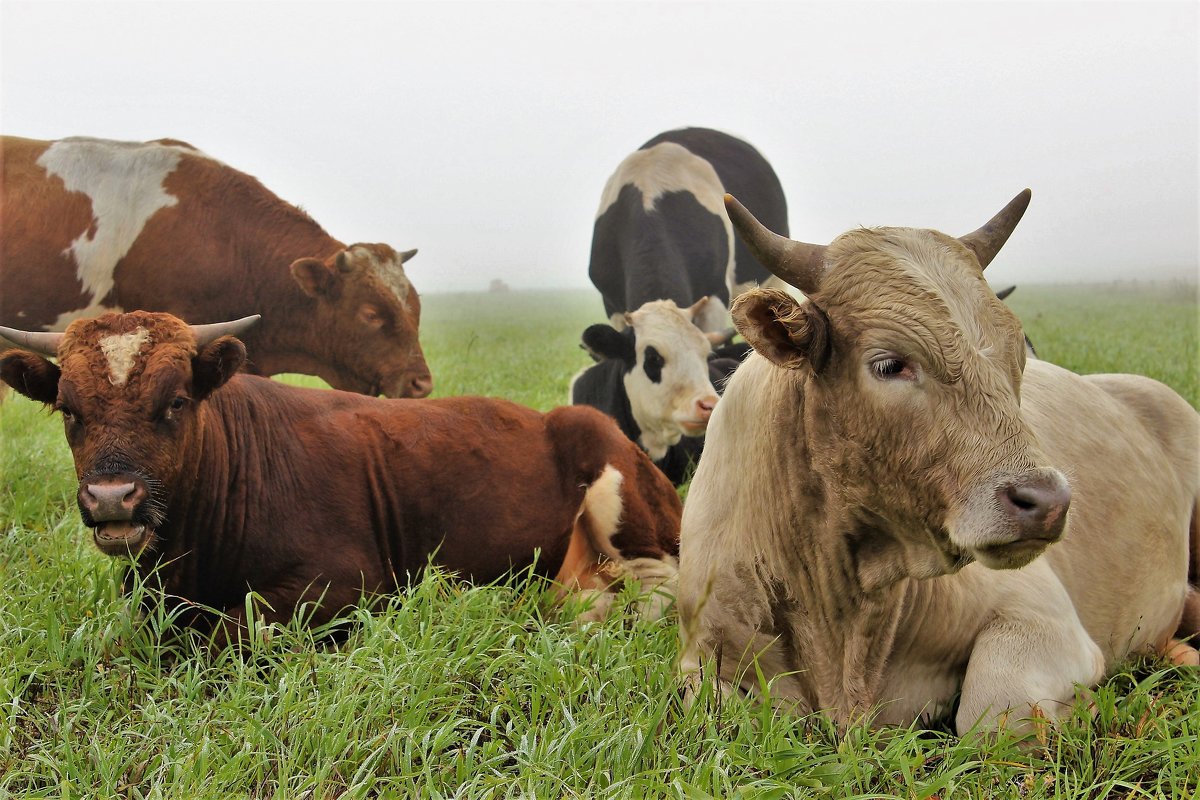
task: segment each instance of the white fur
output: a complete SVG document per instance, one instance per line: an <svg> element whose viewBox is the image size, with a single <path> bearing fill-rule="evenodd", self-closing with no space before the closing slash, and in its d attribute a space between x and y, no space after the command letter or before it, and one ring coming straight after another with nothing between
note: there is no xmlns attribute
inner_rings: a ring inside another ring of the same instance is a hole
<svg viewBox="0 0 1200 800"><path fill-rule="evenodd" d="M412 285L406 274L399 257L385 261L380 259L368 249L352 245L348 252L349 258L365 260L369 267L389 291L393 293L402 303L406 303L411 292Z"/></svg>
<svg viewBox="0 0 1200 800"><path fill-rule="evenodd" d="M611 541L617 531L623 510L621 490L625 475L611 465L606 465L600 476L587 490L580 514L588 517L589 527L594 535L591 543L596 552L609 560L607 572L612 579L629 579L638 581L642 590L639 605L640 614L647 619L661 619L674 600L678 569L677 561L674 557L625 559ZM585 588L584 595L592 598L593 602L588 612L581 616L580 621L601 620L609 611L613 597L612 592L601 586Z"/></svg>
<svg viewBox="0 0 1200 800"><path fill-rule="evenodd" d="M84 193L92 201L93 224L83 231L63 253L75 262L77 276L85 291L92 295L91 302L84 308L65 313L46 329L61 329L72 320L112 309L99 304L113 289L115 268L141 234L146 223L158 210L176 205L179 199L163 190L163 182L176 168L183 154L197 152L180 147L148 143L118 142L78 137L53 142L36 162L49 176L61 179L68 191ZM96 230L89 236L92 225Z"/></svg>
<svg viewBox="0 0 1200 800"><path fill-rule="evenodd" d="M611 537L615 534L620 521L623 505L620 489L625 476L610 464L606 465L600 476L589 486L584 498L581 514L586 515L592 530L600 537L592 544L598 552L615 561L621 560L621 555L612 544Z"/></svg>
<svg viewBox="0 0 1200 800"><path fill-rule="evenodd" d="M115 386L122 386L127 382L129 373L132 369L143 345L150 339L149 331L139 326L133 333L115 334L100 339L99 344L101 350L108 360L110 376L109 381Z"/></svg>
<svg viewBox="0 0 1200 800"><path fill-rule="evenodd" d="M717 396L708 375L707 358L712 346L684 311L668 300L647 303L630 315L635 333L637 363L623 378L632 413L641 431L640 444L654 460L662 459L670 446L676 444L685 432L680 423L694 420L697 400L706 400L717 403ZM644 370L645 349L649 346L655 347L665 359L661 382L651 382Z"/></svg>

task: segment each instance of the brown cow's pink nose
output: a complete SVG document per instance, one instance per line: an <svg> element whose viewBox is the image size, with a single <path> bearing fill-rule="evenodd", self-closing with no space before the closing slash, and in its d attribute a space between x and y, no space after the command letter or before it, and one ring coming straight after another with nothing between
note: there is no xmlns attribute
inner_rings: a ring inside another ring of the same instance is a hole
<svg viewBox="0 0 1200 800"><path fill-rule="evenodd" d="M717 402L717 397L700 398L696 403L696 413L697 419L707 421L711 416Z"/></svg>
<svg viewBox="0 0 1200 800"><path fill-rule="evenodd" d="M427 396L432 392L433 386L433 380L431 374L423 374L411 378L408 383L408 396L414 398L422 398Z"/></svg>
<svg viewBox="0 0 1200 800"><path fill-rule="evenodd" d="M1071 488L1061 474L1056 471L1047 471L1006 485L997 490L997 496L1006 514L1016 522L1017 529L1023 537L1055 541L1062 536L1071 499Z"/></svg>
<svg viewBox="0 0 1200 800"><path fill-rule="evenodd" d="M78 496L80 505L95 522L126 520L132 519L134 510L147 498L148 493L142 481L116 482L108 482L99 481L92 483L87 483L81 486Z"/></svg>

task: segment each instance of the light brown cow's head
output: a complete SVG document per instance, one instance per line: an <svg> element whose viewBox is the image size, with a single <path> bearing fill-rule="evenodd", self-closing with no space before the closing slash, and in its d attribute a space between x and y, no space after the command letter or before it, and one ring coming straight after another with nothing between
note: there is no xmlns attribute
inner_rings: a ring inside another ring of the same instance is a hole
<svg viewBox="0 0 1200 800"><path fill-rule="evenodd" d="M743 237L770 271L807 294L807 302L798 302L783 291L756 290L740 297L732 309L736 326L757 351L778 366L797 371L804 387L804 428L811 461L844 505L863 515L863 524L898 534L931 557L920 559L931 574L956 569L972 558L992 568L1022 567L1063 535L1071 491L1063 474L1050 465L1020 415L1019 399L1025 354L1021 325L983 280L983 270L1007 239L1030 201L1026 190L980 230L958 239L930 230L887 228L853 230L826 246L809 245L779 237L762 227L734 198L726 197L729 214Z"/></svg>
<svg viewBox="0 0 1200 800"><path fill-rule="evenodd" d="M8 350L0 360L0 376L17 391L60 412L80 483L77 498L83 520L92 530L97 548L110 555L138 554L153 542L170 502L172 489L196 467L187 458L203 432L200 404L236 373L246 358L245 346L233 336L249 328L259 317L212 325L190 326L167 313L133 312L75 321L62 333L28 333L0 327L0 335L17 345L58 357L58 365L28 350Z"/></svg>
<svg viewBox="0 0 1200 800"><path fill-rule="evenodd" d="M328 333L330 349L340 346L335 358L325 359L315 366L317 373L333 387L373 395L382 393L390 397L426 397L432 390L432 377L418 339L421 306L418 295L405 273L403 264L417 253L416 249L398 253L386 244L353 244L327 259L303 258L291 263L291 273L302 290L317 301L318 315L313 327Z"/></svg>

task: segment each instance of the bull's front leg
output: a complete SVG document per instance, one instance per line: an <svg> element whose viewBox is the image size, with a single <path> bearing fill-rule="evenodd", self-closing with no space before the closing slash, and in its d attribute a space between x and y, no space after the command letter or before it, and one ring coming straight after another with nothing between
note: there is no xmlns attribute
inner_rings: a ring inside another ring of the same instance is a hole
<svg viewBox="0 0 1200 800"><path fill-rule="evenodd" d="M984 730L1003 721L1010 729L1032 733L1041 718L1053 720L1070 713L1076 698L1076 686L1095 686L1105 675L1105 661L1100 649L1084 629L1063 586L1045 563L1036 563L1012 575L1012 593L1005 597L977 636L968 661L955 726L961 736L978 724Z"/></svg>

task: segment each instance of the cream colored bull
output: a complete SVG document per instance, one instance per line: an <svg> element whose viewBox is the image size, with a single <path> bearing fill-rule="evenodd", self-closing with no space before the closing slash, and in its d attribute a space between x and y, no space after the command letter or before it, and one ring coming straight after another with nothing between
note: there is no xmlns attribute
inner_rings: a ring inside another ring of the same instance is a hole
<svg viewBox="0 0 1200 800"><path fill-rule="evenodd" d="M774 705L802 712L822 709L843 725L873 714L876 723L901 724L951 713L957 695L956 730L1066 713L1080 685L1093 686L1130 653L1153 650L1196 664L1197 652L1174 637L1197 634L1200 598L1188 577L1197 571L1200 415L1166 386L1136 375L1080 376L1042 361L1025 361L1021 326L985 283L982 273L1029 204L1026 190L981 229L959 240L932 230L889 228L850 231L825 248L793 242L766 231L731 197L726 201L738 230L773 272L808 295L802 303L781 292L760 289L743 296L732 309L738 329L757 351L735 374L710 423L706 447L687 499L682 526L679 602L684 674L693 693L701 681L715 679L723 692L767 693Z"/></svg>

